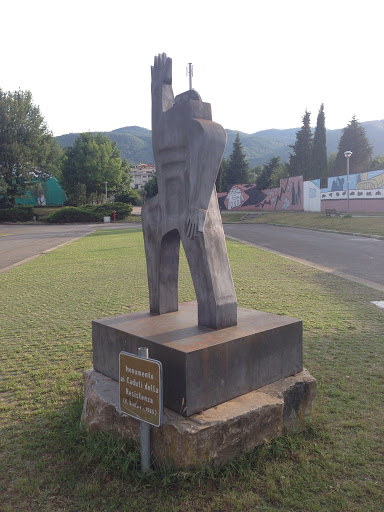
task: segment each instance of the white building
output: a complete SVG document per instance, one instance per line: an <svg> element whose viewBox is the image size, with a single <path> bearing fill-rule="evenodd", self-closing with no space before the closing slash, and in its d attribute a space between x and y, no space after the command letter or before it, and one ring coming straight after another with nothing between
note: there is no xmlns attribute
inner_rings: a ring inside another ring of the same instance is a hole
<svg viewBox="0 0 384 512"><path fill-rule="evenodd" d="M155 165L150 165L141 163L131 169L131 179L132 177L131 185L133 189L140 189L144 187L147 182L151 179L156 170Z"/></svg>

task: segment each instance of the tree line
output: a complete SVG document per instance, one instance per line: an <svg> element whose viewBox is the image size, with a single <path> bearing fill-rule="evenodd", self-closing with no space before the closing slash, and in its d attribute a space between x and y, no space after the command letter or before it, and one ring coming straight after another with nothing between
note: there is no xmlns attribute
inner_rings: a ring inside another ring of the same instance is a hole
<svg viewBox="0 0 384 512"><path fill-rule="evenodd" d="M3 92L0 88L0 203L14 204L17 197L21 197L36 185L36 180L44 180L54 175L61 183L68 196L68 204L77 206L91 202L101 202L104 198L106 182L109 191L120 201L136 204L141 200L140 193L131 189L130 165L126 160L122 160L116 142L101 134L81 133L71 146L62 149L57 143L48 128L38 106L34 105L30 91ZM318 112L316 128L313 135L310 124L311 113L306 110L294 144L290 146L291 151L288 164L282 163L279 157L273 157L266 164L250 169L238 133L231 153L227 159L223 158L216 181L216 187L219 192L227 191L235 184L256 183L257 188L262 189L280 186L280 179L301 174L305 180L314 179L345 173L346 165L344 151L351 151L350 168L351 173L384 168L384 154L372 159L372 148L366 136L364 128L354 116L343 130L336 154L327 155L324 105L322 103ZM156 176L146 186L144 193L149 197L157 193Z"/></svg>
<svg viewBox="0 0 384 512"><path fill-rule="evenodd" d="M317 179L346 173L346 166L345 151L353 151L350 160L350 172L353 173L384 168L384 155L378 156L372 159L372 148L366 136L365 129L354 116L343 130L338 146L338 151L328 156L327 152L324 104L321 104L318 114L316 127L313 135L311 128L310 113L307 109L302 118L302 127L297 131L295 143L289 146L291 150L288 163L282 163L279 156L272 157L268 163L257 166L251 170L248 165L238 133L233 146L233 150L229 158L223 160L216 183L217 190L221 192L228 191L233 184L248 183L255 183L258 189L278 187L281 179L286 177L302 175L305 180Z"/></svg>
<svg viewBox="0 0 384 512"><path fill-rule="evenodd" d="M38 106L34 104L31 93L27 91L5 92L0 89L0 207L15 205L16 198L25 196L28 191L37 192L36 183L43 181L52 176L58 179L67 195L67 205L77 206L93 202L100 203L105 199L106 188L117 200L134 203L142 201L140 194L131 188L130 164L122 159L116 142L112 142L109 137L101 134L82 133L74 142L72 146L61 148L49 130Z"/></svg>

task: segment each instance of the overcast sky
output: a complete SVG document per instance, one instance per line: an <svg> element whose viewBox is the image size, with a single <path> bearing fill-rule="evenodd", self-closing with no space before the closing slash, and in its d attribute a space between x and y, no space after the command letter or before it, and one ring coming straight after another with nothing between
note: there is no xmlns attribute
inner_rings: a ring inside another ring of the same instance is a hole
<svg viewBox="0 0 384 512"><path fill-rule="evenodd" d="M271 128L299 128L306 107L312 114L312 123L314 127L320 103L324 102L327 128L343 128L354 115L361 121L384 119L383 82L383 25L384 3L378 0L321 0L204 0L111 0L107 1L91 0L28 0L10 1L2 0L0 5L1 29L0 88L6 90L29 89L54 135L86 131L106 131L133 125L151 128L150 107L150 68L155 54L166 52L173 60L173 83L175 95L188 89L186 66L191 61L194 66L193 86L212 107L213 119L227 128L250 133Z"/></svg>

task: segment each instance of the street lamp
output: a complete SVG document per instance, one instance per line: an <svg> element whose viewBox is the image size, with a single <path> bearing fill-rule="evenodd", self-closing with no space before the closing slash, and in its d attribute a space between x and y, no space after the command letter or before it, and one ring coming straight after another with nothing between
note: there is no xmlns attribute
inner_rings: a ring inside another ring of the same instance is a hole
<svg viewBox="0 0 384 512"><path fill-rule="evenodd" d="M108 183L109 182L105 181L105 197L106 195L105 200L106 204L107 202L107 185Z"/></svg>
<svg viewBox="0 0 384 512"><path fill-rule="evenodd" d="M344 154L347 160L347 214L349 214L349 160L352 154L352 152L350 151L345 151Z"/></svg>

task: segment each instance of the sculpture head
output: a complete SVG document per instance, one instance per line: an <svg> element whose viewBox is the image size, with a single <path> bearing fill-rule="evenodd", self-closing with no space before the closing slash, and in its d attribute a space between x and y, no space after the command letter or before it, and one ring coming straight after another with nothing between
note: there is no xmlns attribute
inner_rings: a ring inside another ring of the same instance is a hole
<svg viewBox="0 0 384 512"><path fill-rule="evenodd" d="M187 91L180 94L175 97L175 105L188 102L190 100L195 100L201 102L202 102L201 96L200 96L198 92L192 89Z"/></svg>

